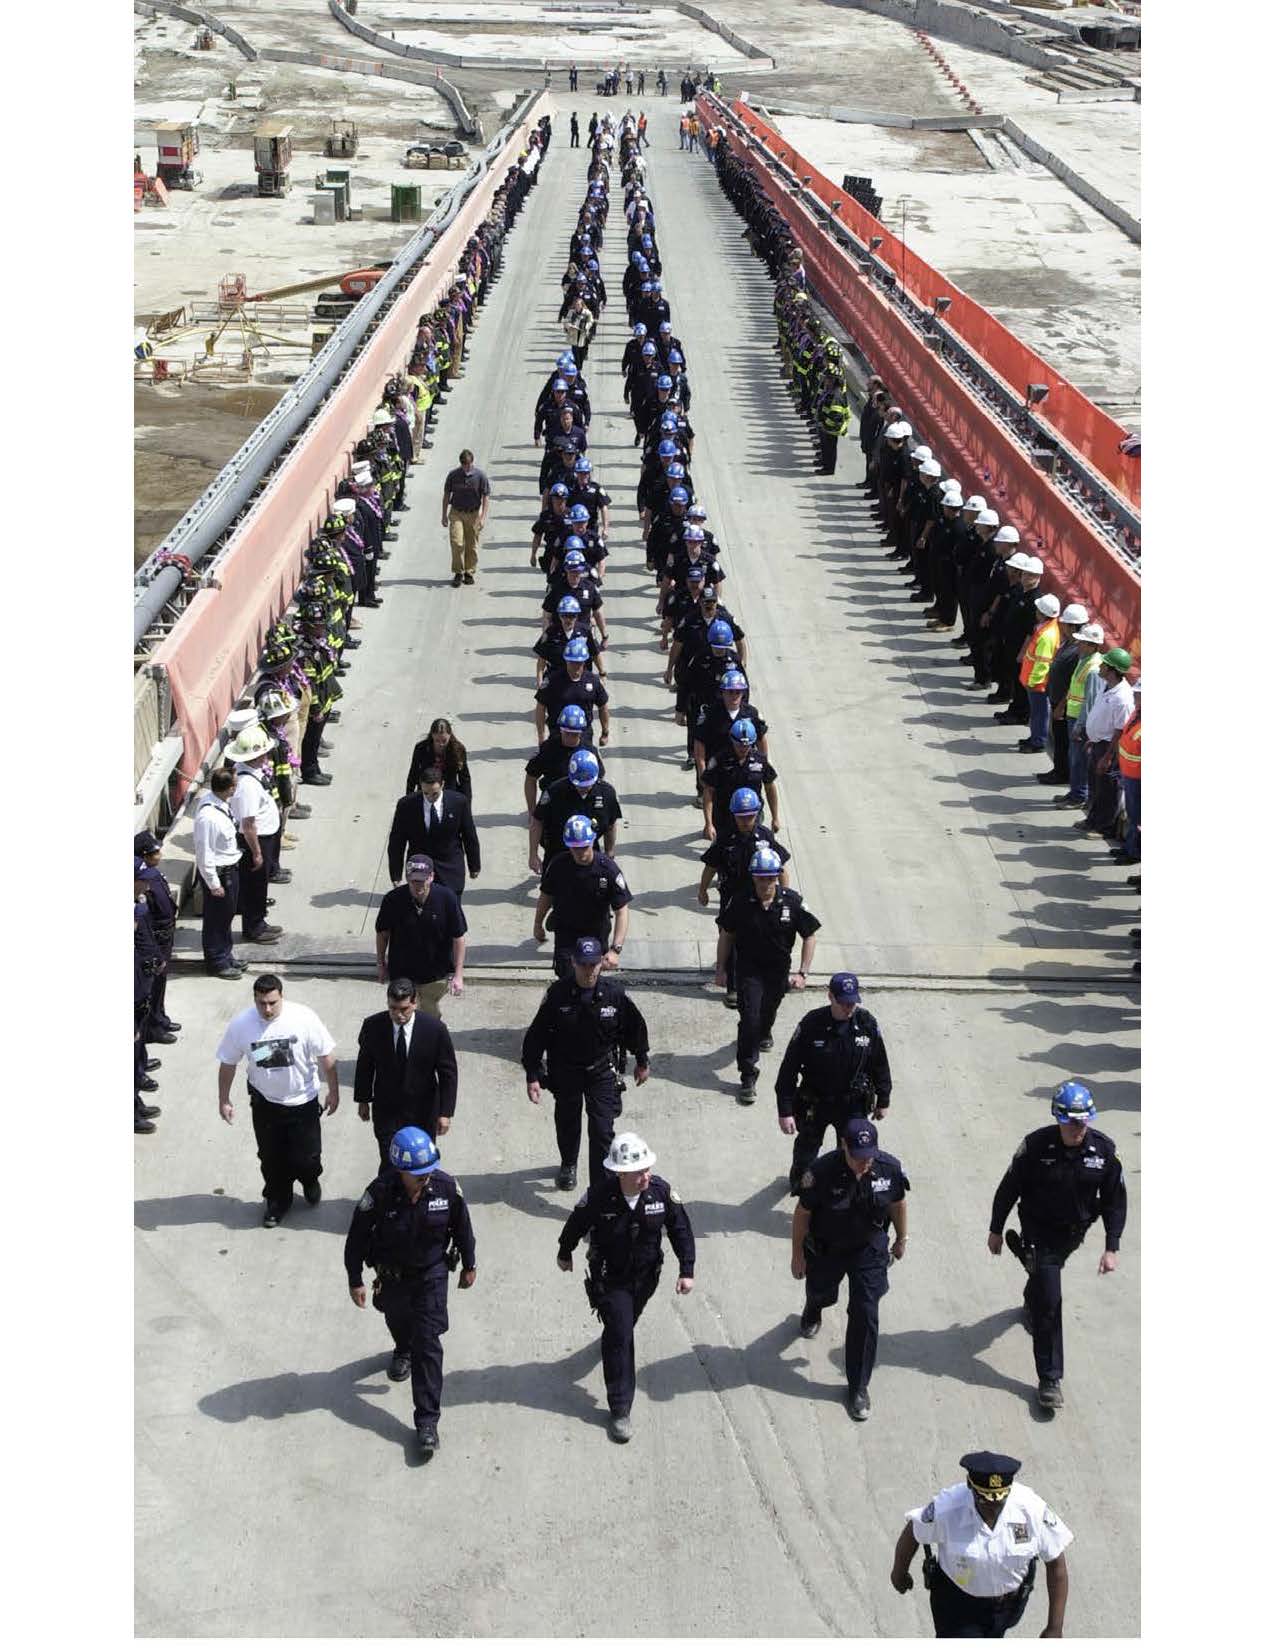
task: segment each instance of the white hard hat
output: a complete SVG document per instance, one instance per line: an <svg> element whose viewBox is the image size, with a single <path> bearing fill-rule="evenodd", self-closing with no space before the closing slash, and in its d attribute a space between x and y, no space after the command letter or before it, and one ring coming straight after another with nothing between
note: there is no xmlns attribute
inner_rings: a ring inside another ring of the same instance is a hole
<svg viewBox="0 0 1275 1650"><path fill-rule="evenodd" d="M1084 625L1078 630L1076 639L1082 642L1103 645L1105 641L1105 634L1103 626L1099 623L1091 621Z"/></svg>
<svg viewBox="0 0 1275 1650"><path fill-rule="evenodd" d="M353 480L360 485L369 485L372 481L372 474L370 464L366 462L362 462L354 466L352 473Z"/></svg>
<svg viewBox="0 0 1275 1650"><path fill-rule="evenodd" d="M932 458L932 451L930 447L923 445L919 445L912 449L911 457L919 463L922 463Z"/></svg>
<svg viewBox="0 0 1275 1650"><path fill-rule="evenodd" d="M1071 603L1062 610L1060 617L1062 623L1080 626L1088 623L1089 617L1087 609L1083 605L1076 603Z"/></svg>
<svg viewBox="0 0 1275 1650"><path fill-rule="evenodd" d="M260 720L258 709L254 706L235 708L227 715L226 722L227 729L232 735L236 735L245 729L254 726Z"/></svg>
<svg viewBox="0 0 1275 1650"><path fill-rule="evenodd" d="M905 423L897 421L888 425L884 433L887 439L894 440L901 440L910 434L910 427Z"/></svg>
<svg viewBox="0 0 1275 1650"><path fill-rule="evenodd" d="M963 509L967 511L972 511L976 513L986 508L985 499L978 495L972 495L964 502Z"/></svg>
<svg viewBox="0 0 1275 1650"><path fill-rule="evenodd" d="M1027 557L1028 565L1024 570L1038 576L1043 574L1044 570L1044 564L1041 558L1033 556Z"/></svg>
<svg viewBox="0 0 1275 1650"><path fill-rule="evenodd" d="M1029 569L1031 558L1025 553L1020 551L1009 557L1005 564L1007 568L1022 571Z"/></svg>
<svg viewBox="0 0 1275 1650"><path fill-rule="evenodd" d="M910 438L913 433L912 426L905 420L900 420L897 426L901 432L903 438Z"/></svg>
<svg viewBox="0 0 1275 1650"><path fill-rule="evenodd" d="M942 474L941 467L937 462L931 459L928 459L920 465L920 474L925 477L937 477Z"/></svg>
<svg viewBox="0 0 1275 1650"><path fill-rule="evenodd" d="M944 507L959 508L962 503L962 494L959 485L952 483L943 485L941 502Z"/></svg>
<svg viewBox="0 0 1275 1650"><path fill-rule="evenodd" d="M346 516L355 514L357 510L357 502L353 498L343 497L334 501L331 511L331 515L341 515Z"/></svg>
<svg viewBox="0 0 1275 1650"><path fill-rule="evenodd" d="M656 1161L656 1156L636 1133L628 1132L614 1136L603 1166L613 1172L637 1173L652 1167Z"/></svg>
<svg viewBox="0 0 1275 1650"><path fill-rule="evenodd" d="M263 693L258 703L258 712L261 719L266 722L290 715L297 709L297 702L287 690L279 687L274 687Z"/></svg>
<svg viewBox="0 0 1275 1650"><path fill-rule="evenodd" d="M371 422L373 428L382 427L393 423L393 418L391 414L383 408L378 408L373 415Z"/></svg>
<svg viewBox="0 0 1275 1650"><path fill-rule="evenodd" d="M1018 530L1011 525L1004 525L999 528L992 542L1000 544L1016 544L1020 542L1020 536Z"/></svg>
<svg viewBox="0 0 1275 1650"><path fill-rule="evenodd" d="M230 762L250 762L265 754L274 744L275 740L257 720L254 711L254 724L240 731L223 753L223 760Z"/></svg>
<svg viewBox="0 0 1275 1650"><path fill-rule="evenodd" d="M980 510L976 519L976 526L997 526L999 522L998 513L994 510L985 507Z"/></svg>
<svg viewBox="0 0 1275 1650"><path fill-rule="evenodd" d="M1036 599L1035 606L1038 612L1047 619L1053 619L1058 617L1060 612L1060 602L1054 594L1045 594Z"/></svg>

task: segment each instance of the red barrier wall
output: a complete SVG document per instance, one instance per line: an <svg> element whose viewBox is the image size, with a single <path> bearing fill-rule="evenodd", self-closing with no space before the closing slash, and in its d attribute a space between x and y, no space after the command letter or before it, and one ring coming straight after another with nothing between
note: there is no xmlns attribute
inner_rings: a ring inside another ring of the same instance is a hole
<svg viewBox="0 0 1275 1650"><path fill-rule="evenodd" d="M732 112L786 165L829 207L840 201L837 218L865 242L878 235L883 239L877 253L890 267L912 296L927 309L939 294L952 298L943 320L1021 397L1030 382L1049 385L1048 400L1037 409L1038 415L1136 506L1140 506L1140 460L1120 453L1119 444L1129 432L1019 340L1006 326L905 245L867 210L809 163L782 135L764 121L746 104L736 101Z"/></svg>
<svg viewBox="0 0 1275 1650"><path fill-rule="evenodd" d="M433 248L426 261L238 528L216 571L222 588L198 592L150 661L168 674L176 729L183 736L184 752L174 783L174 801L180 799L256 667L268 627L285 609L300 581L304 551L329 508L335 486L382 395L385 380L404 364L419 314L429 310L448 284L467 239L485 216L509 166L516 159L543 101L539 101Z"/></svg>
<svg viewBox="0 0 1275 1650"><path fill-rule="evenodd" d="M1047 563L1044 584L1064 601L1080 600L1105 627L1110 639L1140 653L1140 580L968 390L961 379L928 349L881 293L767 168L754 164L754 169L803 251L808 270L827 306L873 364L913 427L917 439L929 444L968 494L980 492L1003 519L1017 526L1027 547ZM725 137L735 153L748 160L748 146L729 129Z"/></svg>

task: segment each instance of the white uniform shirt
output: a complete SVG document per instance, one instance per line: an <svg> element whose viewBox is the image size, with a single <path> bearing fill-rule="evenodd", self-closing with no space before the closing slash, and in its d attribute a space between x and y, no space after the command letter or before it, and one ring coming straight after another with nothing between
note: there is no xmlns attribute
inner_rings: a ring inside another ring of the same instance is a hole
<svg viewBox="0 0 1275 1650"><path fill-rule="evenodd" d="M279 830L281 821L278 806L253 769L245 765L236 765L238 783L229 803L236 824L241 825L246 818L254 818L258 836L270 836Z"/></svg>
<svg viewBox="0 0 1275 1650"><path fill-rule="evenodd" d="M215 1055L222 1064L235 1065L246 1056L248 1083L267 1100L288 1106L302 1105L317 1096L320 1083L319 1059L334 1050L334 1039L315 1013L303 1005L285 1000L277 1017L267 1022L254 1005L236 1015L227 1025Z"/></svg>
<svg viewBox="0 0 1275 1650"><path fill-rule="evenodd" d="M196 868L210 888L221 888L218 868L237 864L241 856L236 840L235 823L228 803L209 790L201 798L197 807L194 826L194 844Z"/></svg>
<svg viewBox="0 0 1275 1650"><path fill-rule="evenodd" d="M1134 708L1134 695L1127 679L1122 678L1115 684L1106 688L1088 714L1085 725L1086 736L1090 741L1097 742L1109 740L1119 733L1132 716Z"/></svg>
<svg viewBox="0 0 1275 1650"><path fill-rule="evenodd" d="M923 1508L913 1509L908 1515L915 1540L931 1546L945 1575L972 1597L998 1598L1016 1590L1025 1578L1031 1561L1036 1556L1047 1562L1058 1557L1074 1539L1072 1533L1033 1490L1015 1481L994 1527L989 1529L978 1512L973 1493L965 1481L946 1488Z"/></svg>

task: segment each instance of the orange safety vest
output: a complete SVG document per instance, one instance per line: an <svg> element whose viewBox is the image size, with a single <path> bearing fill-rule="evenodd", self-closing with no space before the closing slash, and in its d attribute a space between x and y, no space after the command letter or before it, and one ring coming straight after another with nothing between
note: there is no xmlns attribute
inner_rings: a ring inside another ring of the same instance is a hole
<svg viewBox="0 0 1275 1650"><path fill-rule="evenodd" d="M1141 723L1139 713L1125 727L1120 734L1117 753L1120 773L1125 778L1140 779L1140 757Z"/></svg>
<svg viewBox="0 0 1275 1650"><path fill-rule="evenodd" d="M1033 633L1024 652L1020 667L1019 678L1020 684L1029 689L1039 689L1045 684L1053 657L1059 645L1060 634L1059 621L1054 618L1041 623Z"/></svg>

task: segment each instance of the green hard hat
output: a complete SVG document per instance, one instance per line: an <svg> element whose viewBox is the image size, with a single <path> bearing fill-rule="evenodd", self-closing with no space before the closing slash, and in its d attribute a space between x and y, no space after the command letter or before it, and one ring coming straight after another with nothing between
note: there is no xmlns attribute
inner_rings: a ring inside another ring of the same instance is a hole
<svg viewBox="0 0 1275 1650"><path fill-rule="evenodd" d="M1131 654L1123 648L1113 648L1105 653L1102 658L1102 663L1116 669L1122 674L1126 674L1133 666L1133 660Z"/></svg>

